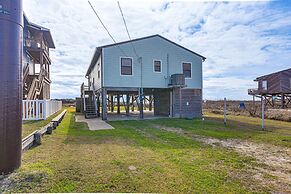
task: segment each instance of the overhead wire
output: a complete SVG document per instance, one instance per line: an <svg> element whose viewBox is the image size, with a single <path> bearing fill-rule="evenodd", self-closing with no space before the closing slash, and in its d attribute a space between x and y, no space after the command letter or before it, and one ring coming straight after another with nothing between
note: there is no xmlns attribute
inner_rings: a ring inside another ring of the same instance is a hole
<svg viewBox="0 0 291 194"><path fill-rule="evenodd" d="M94 8L90 1L88 0L88 2L96 16L102 25L103 27L106 31L115 44L117 44L117 46L125 56L128 56L118 44L107 28L104 23L103 23L101 19Z"/></svg>
<svg viewBox="0 0 291 194"><path fill-rule="evenodd" d="M128 28L124 15L120 4L118 0L117 2L118 6L122 17L125 28L129 39L134 52L138 59L139 57L139 55L138 55L136 50L132 42L132 41Z"/></svg>

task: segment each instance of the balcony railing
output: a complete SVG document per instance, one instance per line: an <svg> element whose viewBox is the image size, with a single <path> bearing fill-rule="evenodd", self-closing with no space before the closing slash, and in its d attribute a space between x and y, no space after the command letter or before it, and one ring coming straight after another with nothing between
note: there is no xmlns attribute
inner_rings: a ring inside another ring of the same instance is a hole
<svg viewBox="0 0 291 194"><path fill-rule="evenodd" d="M254 88L252 89L248 89L248 94L250 95L254 95L259 94L259 92L258 88Z"/></svg>
<svg viewBox="0 0 291 194"><path fill-rule="evenodd" d="M26 38L25 41L24 46L25 44L25 47L36 49L43 49L49 57L49 49L47 45L43 40L39 39L30 38Z"/></svg>

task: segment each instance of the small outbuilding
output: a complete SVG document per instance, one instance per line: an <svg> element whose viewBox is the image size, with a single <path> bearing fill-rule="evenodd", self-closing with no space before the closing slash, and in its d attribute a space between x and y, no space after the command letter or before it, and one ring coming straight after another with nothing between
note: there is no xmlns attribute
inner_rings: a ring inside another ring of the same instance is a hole
<svg viewBox="0 0 291 194"><path fill-rule="evenodd" d="M202 116L202 64L205 60L205 57L182 46L159 35L154 35L128 41L97 47L86 74L88 80L88 84L82 84L81 89L81 94L83 109L87 118L92 117L101 116L103 120L107 120L111 116L122 115L126 118L132 116L136 116L140 118L159 116L179 118L193 118Z"/></svg>

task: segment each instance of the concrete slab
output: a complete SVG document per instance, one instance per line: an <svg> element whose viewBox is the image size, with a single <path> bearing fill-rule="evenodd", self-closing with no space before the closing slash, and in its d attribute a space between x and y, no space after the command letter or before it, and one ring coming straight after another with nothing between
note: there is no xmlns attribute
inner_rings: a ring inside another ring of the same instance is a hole
<svg viewBox="0 0 291 194"><path fill-rule="evenodd" d="M85 119L84 115L76 115L75 118L76 118L76 122L84 122L88 124L89 130L95 131L96 130L101 130L114 129L114 127L113 127L104 121L100 118Z"/></svg>
<svg viewBox="0 0 291 194"><path fill-rule="evenodd" d="M131 110L129 116L128 114L127 116L125 111L121 111L120 115L115 112L112 112L114 113L108 111L108 118L107 116L108 121L118 121L135 120L141 120L139 116L139 112L138 111L134 111L133 113ZM149 119L155 119L168 118L170 117L164 116L155 116L153 111L144 110L144 120Z"/></svg>

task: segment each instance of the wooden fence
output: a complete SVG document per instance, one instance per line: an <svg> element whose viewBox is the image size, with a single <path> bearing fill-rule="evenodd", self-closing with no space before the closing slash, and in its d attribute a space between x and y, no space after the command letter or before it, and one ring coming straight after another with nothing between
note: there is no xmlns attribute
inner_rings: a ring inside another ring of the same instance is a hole
<svg viewBox="0 0 291 194"><path fill-rule="evenodd" d="M23 100L22 103L22 120L44 120L46 119L55 113L62 109L62 101L50 100Z"/></svg>

